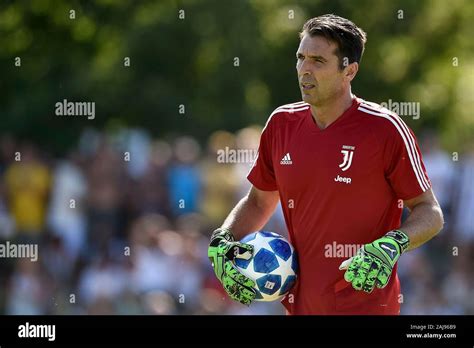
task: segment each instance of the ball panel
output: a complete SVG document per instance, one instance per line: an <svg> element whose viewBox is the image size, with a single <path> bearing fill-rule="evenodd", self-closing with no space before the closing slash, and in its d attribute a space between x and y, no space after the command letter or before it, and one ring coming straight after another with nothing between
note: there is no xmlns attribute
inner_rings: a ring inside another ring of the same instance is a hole
<svg viewBox="0 0 474 348"><path fill-rule="evenodd" d="M256 289L256 295L255 300L263 300L264 298L259 290Z"/></svg>
<svg viewBox="0 0 474 348"><path fill-rule="evenodd" d="M239 241L242 243L247 243L255 239L257 234L257 232L253 232L255 233L252 233L246 236Z"/></svg>
<svg viewBox="0 0 474 348"><path fill-rule="evenodd" d="M260 273L269 273L273 271L279 267L279 263L274 253L266 249L262 248L254 255L253 261L254 271Z"/></svg>
<svg viewBox="0 0 474 348"><path fill-rule="evenodd" d="M269 242L269 244L276 255L277 255L283 259L283 260L287 261L292 254L291 248L289 244L285 241L282 239L274 239Z"/></svg>
<svg viewBox="0 0 474 348"><path fill-rule="evenodd" d="M292 275L290 276L288 276L286 280L280 290L279 295L284 295L292 288L296 281L296 276Z"/></svg>
<svg viewBox="0 0 474 348"><path fill-rule="evenodd" d="M257 279L256 283L258 288L261 293L268 295L272 295L278 291L280 289L281 285L281 275L269 274Z"/></svg>
<svg viewBox="0 0 474 348"><path fill-rule="evenodd" d="M292 256L292 258L291 267L295 274L297 274L298 268L298 261L296 252L294 252Z"/></svg>
<svg viewBox="0 0 474 348"><path fill-rule="evenodd" d="M267 237L282 238L282 236L276 233L268 231L260 231L259 233L264 236Z"/></svg>
<svg viewBox="0 0 474 348"><path fill-rule="evenodd" d="M241 259L236 259L238 258L234 259L234 262L236 266L241 268L243 269L247 269L248 267L248 266L252 260L252 259L247 260Z"/></svg>

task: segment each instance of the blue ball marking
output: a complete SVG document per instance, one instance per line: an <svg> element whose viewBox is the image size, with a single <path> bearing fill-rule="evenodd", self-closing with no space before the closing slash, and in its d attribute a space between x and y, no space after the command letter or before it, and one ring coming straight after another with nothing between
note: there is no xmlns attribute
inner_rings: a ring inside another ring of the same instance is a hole
<svg viewBox="0 0 474 348"><path fill-rule="evenodd" d="M295 283L296 281L296 276L295 276L291 275L293 276L288 276L285 282L281 288L279 294L282 295L283 295L288 292Z"/></svg>
<svg viewBox="0 0 474 348"><path fill-rule="evenodd" d="M242 269L247 269L248 266L252 260L252 259L247 260L243 259L239 259L235 258L234 261L236 266L240 267Z"/></svg>
<svg viewBox="0 0 474 348"><path fill-rule="evenodd" d="M239 241L242 243L248 243L250 241L255 239L257 234L257 232L253 232L255 233L252 233L246 236Z"/></svg>
<svg viewBox="0 0 474 348"><path fill-rule="evenodd" d="M261 231L259 232L262 236L267 237L282 238L282 236L280 236L280 235L273 232L267 231Z"/></svg>
<svg viewBox="0 0 474 348"><path fill-rule="evenodd" d="M255 298L256 300L260 300L264 298L263 297L261 293L257 288L256 290L256 294Z"/></svg>
<svg viewBox="0 0 474 348"><path fill-rule="evenodd" d="M298 263L297 254L298 253L294 252L292 258L291 267L295 274L299 273L298 272L298 266L299 268Z"/></svg>
<svg viewBox="0 0 474 348"><path fill-rule="evenodd" d="M260 278L256 281L257 286L261 293L268 295L272 295L280 289L281 283L281 276L279 275L267 275Z"/></svg>
<svg viewBox="0 0 474 348"><path fill-rule="evenodd" d="M253 259L254 263L254 271L260 273L269 273L278 268L279 264L277 259L274 253L266 249L262 248L255 255Z"/></svg>
<svg viewBox="0 0 474 348"><path fill-rule="evenodd" d="M274 253L283 259L283 260L287 261L291 255L292 254L290 245L285 241L281 239L273 239L273 240L269 242L269 244L274 252L276 252Z"/></svg>

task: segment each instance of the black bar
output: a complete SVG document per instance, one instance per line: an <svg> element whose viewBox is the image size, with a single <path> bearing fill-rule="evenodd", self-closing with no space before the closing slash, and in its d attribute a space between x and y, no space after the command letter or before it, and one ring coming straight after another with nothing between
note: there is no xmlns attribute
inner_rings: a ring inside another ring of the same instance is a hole
<svg viewBox="0 0 474 348"><path fill-rule="evenodd" d="M415 346L474 347L474 316L292 316L61 316L0 316L0 347L88 347L99 346L160 347L170 344L225 346L231 344L237 344L244 347L257 344L264 347L275 345L301 346L340 345L351 347L360 345L385 347L390 346ZM55 341L50 341L46 338L18 337L20 325L27 325L55 325ZM436 338L432 334L448 334L457 336ZM407 334L420 334L425 337L407 337Z"/></svg>

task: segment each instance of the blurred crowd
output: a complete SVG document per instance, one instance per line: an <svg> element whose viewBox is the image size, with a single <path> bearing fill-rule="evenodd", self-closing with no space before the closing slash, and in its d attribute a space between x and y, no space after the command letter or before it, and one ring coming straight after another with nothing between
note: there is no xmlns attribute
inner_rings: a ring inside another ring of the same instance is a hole
<svg viewBox="0 0 474 348"><path fill-rule="evenodd" d="M245 176L253 163L243 151L218 161L218 154L225 149L251 151L257 149L261 128L249 127L234 133L216 130L202 147L193 137L179 136L169 139L154 139L143 129L123 129L110 134L88 129L83 132L77 145L65 156L55 158L40 146L6 135L0 136L0 242L37 243L39 247L37 263L25 258L6 258L0 260L0 313L11 314L284 314L283 307L278 303L256 303L247 308L228 299L214 275L207 256L207 246L211 232L221 224L231 209L251 187ZM442 232L433 240L422 247L406 254L400 259L399 274L402 285L402 314L474 314L474 261L474 149L467 149L456 155L443 151L434 133L426 133L420 138L425 163L436 194L444 211L446 224ZM286 235L286 228L280 206L267 225L267 229Z"/></svg>

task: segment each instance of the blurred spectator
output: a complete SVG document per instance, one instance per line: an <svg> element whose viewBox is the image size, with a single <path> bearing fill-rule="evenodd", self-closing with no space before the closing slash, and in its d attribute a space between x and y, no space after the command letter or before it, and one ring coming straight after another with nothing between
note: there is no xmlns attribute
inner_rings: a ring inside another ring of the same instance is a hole
<svg viewBox="0 0 474 348"><path fill-rule="evenodd" d="M230 211L238 201L236 195L236 191L239 186L239 180L236 176L233 163L229 163L224 156L223 161L218 161L218 153L224 151L227 147L231 149L235 149L235 136L229 132L223 131L218 131L210 135L207 146L207 154L201 165L201 171L203 174L203 181L204 189L200 211L208 218L210 226L217 227L222 223Z"/></svg>
<svg viewBox="0 0 474 348"><path fill-rule="evenodd" d="M85 254L89 257L93 257L106 251L112 241L120 238L122 233L124 234L122 217L124 217L122 209L124 205L124 198L126 194L126 174L124 168L124 161L112 147L107 140L103 139L96 152L92 158L88 161L86 168L89 191L87 198L87 222L88 226L87 247Z"/></svg>
<svg viewBox="0 0 474 348"><path fill-rule="evenodd" d="M157 215L146 215L139 218L132 226L130 238L131 243L130 254L133 266L131 276L131 282L132 290L138 294L144 294L150 291L160 290L168 292L172 292L175 279L174 275L176 263L176 255L181 247L181 237L174 232L168 231L169 223L165 217ZM163 233L171 234L169 238L173 238L173 243L169 244L169 249L163 250L160 244L160 238Z"/></svg>
<svg viewBox="0 0 474 348"><path fill-rule="evenodd" d="M153 213L162 214L166 216L170 216L170 204L168 187L167 182L167 167L172 155L172 150L170 145L163 141L156 141L151 147L151 152L147 166L140 180L133 180L131 189L129 193L128 202L131 214L136 217L142 214Z"/></svg>
<svg viewBox="0 0 474 348"><path fill-rule="evenodd" d="M82 273L79 283L79 293L81 302L89 308L94 308L98 303L105 304L103 301L110 301L112 302L124 292L128 283L127 272L123 265L115 262L107 254L102 255L87 266ZM107 312L109 311L104 309L100 311L95 310L95 314L113 314Z"/></svg>
<svg viewBox="0 0 474 348"><path fill-rule="evenodd" d="M49 207L48 219L50 228L55 235L62 239L67 252L74 260L84 246L86 235L85 201L87 192L87 183L80 166L81 160L77 152L72 152L67 160L63 160L58 163L53 174L53 180L51 192L51 201Z"/></svg>
<svg viewBox="0 0 474 348"><path fill-rule="evenodd" d="M48 313L51 297L49 296L51 292L50 282L46 279L44 270L41 270L41 262L33 262L29 259L17 259L16 265L7 287L6 302L6 314L17 315L38 315Z"/></svg>
<svg viewBox="0 0 474 348"><path fill-rule="evenodd" d="M41 250L41 260L44 267L48 272L55 280L64 284L70 284L72 281L73 269L75 265L75 254L70 253L68 249L65 245L65 241L59 236L51 234L52 235L47 235L43 242Z"/></svg>
<svg viewBox="0 0 474 348"><path fill-rule="evenodd" d="M170 203L174 214L179 215L197 211L201 192L201 179L197 163L200 153L200 147L196 140L190 137L178 137L174 144L174 162L169 166L168 179L170 199Z"/></svg>
<svg viewBox="0 0 474 348"><path fill-rule="evenodd" d="M21 148L14 162L7 167L5 174L5 185L7 196L8 207L15 221L17 232L17 237L21 240L34 241L38 242L44 227L50 184L50 170L40 159L37 153L37 150L32 144L26 143Z"/></svg>
<svg viewBox="0 0 474 348"><path fill-rule="evenodd" d="M11 217L5 204L5 201L3 195L0 195L0 240L7 239L13 237L15 230L14 220Z"/></svg>
<svg viewBox="0 0 474 348"><path fill-rule="evenodd" d="M472 251L467 248L462 248L460 254L454 258L450 271L446 274L446 278L442 285L441 291L444 298L445 306L452 310L448 311L444 314L472 314L474 311L474 307L473 288L474 282L472 266Z"/></svg>
<svg viewBox="0 0 474 348"><path fill-rule="evenodd" d="M474 161L474 144L471 144L467 153L461 155L460 167L456 176L457 190L457 199L454 211L455 211L455 228L456 238L474 243Z"/></svg>
<svg viewBox="0 0 474 348"><path fill-rule="evenodd" d="M146 309L147 314L162 315L172 315L177 314L176 302L172 296L168 293L164 291L152 291L147 293L144 297L144 305Z"/></svg>
<svg viewBox="0 0 474 348"><path fill-rule="evenodd" d="M133 179L140 179L144 174L148 166L151 149L151 139L147 132L141 129L131 129L129 130L124 130L122 136L124 137L122 147L123 152L129 154L129 158L126 161L126 167L128 175Z"/></svg>
<svg viewBox="0 0 474 348"><path fill-rule="evenodd" d="M421 148L423 152L424 163L430 179L434 191L445 216L445 220L449 221L453 196L452 187L454 176L454 165L453 158L445 151L441 147L437 134L431 131L427 131L422 136L422 143Z"/></svg>

